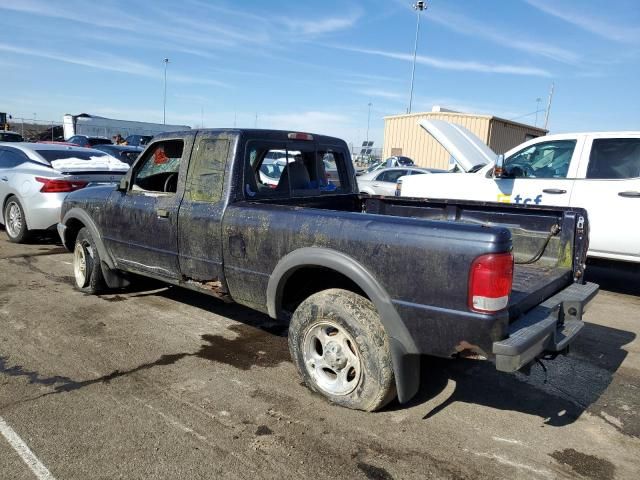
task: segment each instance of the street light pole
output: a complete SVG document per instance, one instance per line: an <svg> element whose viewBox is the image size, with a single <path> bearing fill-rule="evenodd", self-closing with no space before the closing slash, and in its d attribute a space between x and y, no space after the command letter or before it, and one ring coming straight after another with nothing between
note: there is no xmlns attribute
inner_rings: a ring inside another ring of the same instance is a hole
<svg viewBox="0 0 640 480"><path fill-rule="evenodd" d="M420 13L428 7L424 1L418 1L412 6L417 12L417 20L415 40L413 56L411 79L410 91L409 102L407 113L411 113L412 108L412 104L414 85L415 70L417 53L418 40L419 36L420 18Z"/></svg>
<svg viewBox="0 0 640 480"><path fill-rule="evenodd" d="M167 81L167 67L169 62L169 58L164 58L163 63L164 61L164 87L163 108L163 124L166 124L166 103Z"/></svg>
<svg viewBox="0 0 640 480"><path fill-rule="evenodd" d="M367 145L368 147L369 138L369 134L370 120L371 108L372 104L370 101L368 104L368 117L367 124L366 139Z"/></svg>

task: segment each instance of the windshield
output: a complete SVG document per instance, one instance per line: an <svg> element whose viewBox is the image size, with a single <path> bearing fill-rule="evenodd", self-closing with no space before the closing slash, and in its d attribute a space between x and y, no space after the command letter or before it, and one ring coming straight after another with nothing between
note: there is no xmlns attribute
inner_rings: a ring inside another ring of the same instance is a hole
<svg viewBox="0 0 640 480"><path fill-rule="evenodd" d="M368 173L372 172L382 167L383 163L384 162L378 162L369 166L366 170L367 174Z"/></svg>
<svg viewBox="0 0 640 480"><path fill-rule="evenodd" d="M103 157L108 157L107 153L95 150L51 150L37 149L34 151L46 160L50 162L58 160L70 159L81 160L92 160L98 158L103 159Z"/></svg>

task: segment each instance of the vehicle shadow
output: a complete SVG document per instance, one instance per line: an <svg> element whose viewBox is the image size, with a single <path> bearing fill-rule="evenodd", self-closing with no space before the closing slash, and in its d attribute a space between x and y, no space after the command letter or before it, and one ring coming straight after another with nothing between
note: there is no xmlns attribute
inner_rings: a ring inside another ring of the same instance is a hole
<svg viewBox="0 0 640 480"><path fill-rule="evenodd" d="M622 388L613 378L628 353L622 347L635 339L635 333L590 323L587 323L567 356L559 356L551 361L542 360L544 367L537 363L532 366L529 374L519 373L509 374L498 372L491 362L471 360L451 360L423 357L421 363L421 389L408 405L391 405L392 409L420 406L441 394L452 381L456 385L448 398L425 412L423 419L428 420L457 402L471 403L501 410L510 410L540 417L547 426L562 426L572 423L586 410L608 420L619 412L608 412L607 404L603 403L596 408L592 408L606 391L609 397L616 396L617 392L607 391L610 387L614 389ZM615 421L613 426L625 430Z"/></svg>
<svg viewBox="0 0 640 480"><path fill-rule="evenodd" d="M586 280L600 285L601 290L630 295L640 296L640 264L625 262L619 262L589 258L587 263L586 276Z"/></svg>

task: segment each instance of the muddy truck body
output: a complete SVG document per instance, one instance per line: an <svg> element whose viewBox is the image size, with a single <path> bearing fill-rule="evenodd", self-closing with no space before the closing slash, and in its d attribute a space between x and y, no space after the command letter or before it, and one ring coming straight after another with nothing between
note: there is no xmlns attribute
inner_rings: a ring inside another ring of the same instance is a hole
<svg viewBox="0 0 640 480"><path fill-rule="evenodd" d="M91 293L125 287L136 273L247 306L289 323L289 343L292 359L306 384L336 404L364 410L377 410L396 397L406 403L419 389L420 355L489 359L501 371L512 372L528 365L538 357L565 352L583 326L582 313L599 288L583 281L588 239L588 218L583 209L472 202L359 196L349 151L344 141L326 136L268 130L228 129L159 134L147 147L118 186L98 186L71 193L65 200L58 229L65 247L74 252L74 272L77 289ZM326 167L336 170L339 178L330 182Z"/></svg>

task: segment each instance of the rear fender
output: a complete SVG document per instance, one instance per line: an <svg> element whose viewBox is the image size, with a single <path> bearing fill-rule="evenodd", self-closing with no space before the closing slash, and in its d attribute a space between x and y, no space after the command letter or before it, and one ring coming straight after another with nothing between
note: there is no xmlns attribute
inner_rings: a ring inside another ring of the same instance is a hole
<svg viewBox="0 0 640 480"><path fill-rule="evenodd" d="M267 289L267 307L269 315L273 318L277 318L281 315L283 292L287 279L299 268L310 266L319 266L331 269L349 278L362 289L377 309L384 328L389 337L394 371L399 401L403 403L411 399L419 389L420 365L418 351L412 338L398 314L388 294L370 272L354 259L342 253L332 250L316 247L309 247L296 250L283 257L277 265L270 277Z"/></svg>

